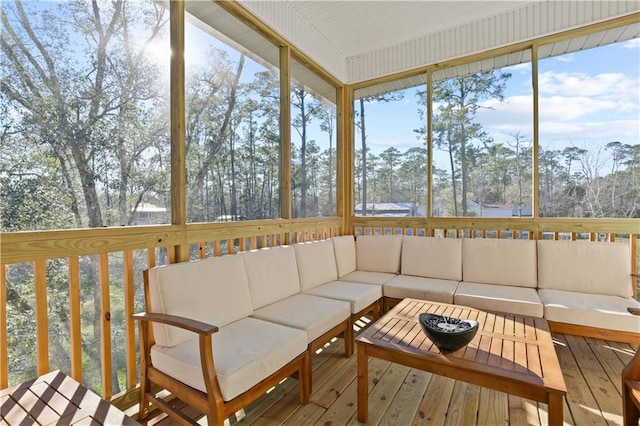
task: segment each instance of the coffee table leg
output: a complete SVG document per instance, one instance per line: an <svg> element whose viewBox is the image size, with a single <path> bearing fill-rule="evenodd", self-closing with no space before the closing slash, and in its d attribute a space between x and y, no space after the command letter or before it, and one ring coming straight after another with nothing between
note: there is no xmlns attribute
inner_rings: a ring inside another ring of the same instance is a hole
<svg viewBox="0 0 640 426"><path fill-rule="evenodd" d="M549 426L559 426L563 425L563 394L551 393L550 392L548 400L548 422Z"/></svg>
<svg viewBox="0 0 640 426"><path fill-rule="evenodd" d="M368 420L368 357L366 351L366 346L358 344L357 353L357 399L358 421L365 424Z"/></svg>

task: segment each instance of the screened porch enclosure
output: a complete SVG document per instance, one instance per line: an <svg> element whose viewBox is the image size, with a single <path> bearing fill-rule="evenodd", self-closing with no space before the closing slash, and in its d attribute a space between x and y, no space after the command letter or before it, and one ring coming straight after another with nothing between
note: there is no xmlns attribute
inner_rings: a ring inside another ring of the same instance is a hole
<svg viewBox="0 0 640 426"><path fill-rule="evenodd" d="M140 373L138 330L131 316L146 309L141 275L146 268L346 235L412 235L445 238L472 238L580 240L628 244L631 265L629 284L638 300L640 253L640 44L640 8L636 2L554 3L540 2L450 2L367 2L367 6L325 2L173 1L166 4L149 1L97 6L8 2L1 7L7 43L3 43L3 116L7 119L1 139L0 385L2 389L59 369L135 417ZM569 394L564 410L575 424L594 415L600 421L620 423L618 370L632 356L640 340L620 344L613 333L605 340L574 336L562 328L554 335L563 369L581 374L575 385L582 389L596 377L618 394ZM355 410L335 414L341 398L352 397L354 358L333 359L339 340L325 348L314 365L323 375L321 401L301 409L291 406L292 384L287 382L246 410L250 422L294 422L301 419L354 421ZM394 420L403 398L410 400L415 422L421 422L423 403L443 387L451 390L449 418L468 394L480 408L489 397L511 421L531 416L544 425L544 406L446 383L384 364L378 366L383 385L377 392L394 394L393 404L376 414L379 421ZM57 14L62 18L52 27L40 25ZM336 387L345 397L329 398L328 388ZM427 387L410 393L419 377Z"/></svg>

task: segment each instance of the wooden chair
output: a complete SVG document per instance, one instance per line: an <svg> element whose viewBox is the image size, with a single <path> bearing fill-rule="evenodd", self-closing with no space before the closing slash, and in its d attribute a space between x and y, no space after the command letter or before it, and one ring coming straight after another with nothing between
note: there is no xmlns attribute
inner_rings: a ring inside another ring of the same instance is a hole
<svg viewBox="0 0 640 426"><path fill-rule="evenodd" d="M623 422L625 426L638 426L638 422L640 418L640 346L631 361L626 365L622 372L623 402ZM640 316L640 309L634 308L628 308L629 313Z"/></svg>

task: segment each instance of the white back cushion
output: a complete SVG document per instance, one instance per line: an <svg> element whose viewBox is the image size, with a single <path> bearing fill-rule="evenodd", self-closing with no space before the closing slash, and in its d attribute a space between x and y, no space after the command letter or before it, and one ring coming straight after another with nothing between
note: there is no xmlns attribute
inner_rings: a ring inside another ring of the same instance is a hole
<svg viewBox="0 0 640 426"><path fill-rule="evenodd" d="M462 281L462 239L409 236L404 236L402 241L401 268L401 274L424 277Z"/></svg>
<svg viewBox="0 0 640 426"><path fill-rule="evenodd" d="M147 273L148 277L150 302L149 311L186 317L221 327L253 313L247 277L242 259L238 256L232 255L210 259L150 268ZM193 333L172 326L154 324L154 336L157 344L164 346L174 346L194 337Z"/></svg>
<svg viewBox="0 0 640 426"><path fill-rule="evenodd" d="M338 275L333 244L331 240L294 244L294 246L301 290L304 291L338 279Z"/></svg>
<svg viewBox="0 0 640 426"><path fill-rule="evenodd" d="M630 250L628 244L581 241L568 241L538 240L538 262L539 288L598 294L612 295L624 297L632 297L633 291L631 281L631 259Z"/></svg>
<svg viewBox="0 0 640 426"><path fill-rule="evenodd" d="M282 246L257 250L241 254L246 268L253 308L257 309L300 292L300 285L294 250L292 246Z"/></svg>
<svg viewBox="0 0 640 426"><path fill-rule="evenodd" d="M391 273L399 273L401 257L402 239L402 235L361 235L356 237L356 269L360 271L380 272Z"/></svg>
<svg viewBox="0 0 640 426"><path fill-rule="evenodd" d="M334 246L335 258L338 274L340 278L356 270L356 252L355 239L353 235L346 235L344 236L335 237L331 239Z"/></svg>
<svg viewBox="0 0 640 426"><path fill-rule="evenodd" d="M536 240L523 240L476 238L464 238L462 252L463 260L463 280L469 282L506 285L535 288L537 284L537 273Z"/></svg>

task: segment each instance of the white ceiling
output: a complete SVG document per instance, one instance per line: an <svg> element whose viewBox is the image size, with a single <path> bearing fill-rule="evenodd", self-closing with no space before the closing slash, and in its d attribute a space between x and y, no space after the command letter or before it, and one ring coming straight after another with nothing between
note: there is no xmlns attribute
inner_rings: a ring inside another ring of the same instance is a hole
<svg viewBox="0 0 640 426"><path fill-rule="evenodd" d="M460 1L456 0L414 0L410 1L392 0L362 1L358 0L342 1L320 1L286 0L285 3L324 38L334 49L345 57L355 56L362 53L387 47L422 36L506 12L539 1L479 0Z"/></svg>

